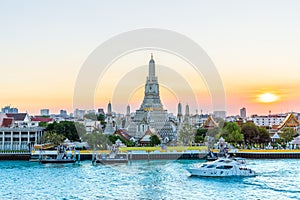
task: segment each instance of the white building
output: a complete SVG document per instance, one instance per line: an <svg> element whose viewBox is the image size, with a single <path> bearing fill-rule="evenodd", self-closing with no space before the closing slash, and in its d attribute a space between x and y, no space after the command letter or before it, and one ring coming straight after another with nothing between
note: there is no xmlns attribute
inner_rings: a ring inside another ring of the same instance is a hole
<svg viewBox="0 0 300 200"><path fill-rule="evenodd" d="M40 127L29 127L15 128L17 127L10 128L4 127L0 127L0 149L3 150L29 150L29 145L31 146L35 144L38 144L43 134L44 128Z"/></svg>
<svg viewBox="0 0 300 200"><path fill-rule="evenodd" d="M29 150L29 146L39 143L41 138L43 134L44 128L38 126L38 121L31 121L31 119L27 113L8 113L0 116L0 150Z"/></svg>
<svg viewBox="0 0 300 200"><path fill-rule="evenodd" d="M250 119L252 120L255 125L260 126L268 127L277 126L281 124L285 119L287 115L288 114L279 114L275 115L261 115L263 116L252 115Z"/></svg>
<svg viewBox="0 0 300 200"><path fill-rule="evenodd" d="M13 120L13 122L12 127L21 128L34 127L38 127L39 123L40 122L35 121L31 121L31 119L28 113L8 113L6 114L7 118L12 118Z"/></svg>

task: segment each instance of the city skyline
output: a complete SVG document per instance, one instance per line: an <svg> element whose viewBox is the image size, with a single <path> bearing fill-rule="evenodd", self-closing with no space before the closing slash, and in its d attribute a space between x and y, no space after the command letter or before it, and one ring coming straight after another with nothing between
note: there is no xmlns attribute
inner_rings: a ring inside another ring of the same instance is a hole
<svg viewBox="0 0 300 200"><path fill-rule="evenodd" d="M296 73L300 64L297 53L300 49L300 17L298 11L300 7L300 2L290 0L291 4L281 1L255 1L247 2L231 1L230 7L221 1L201 2L193 1L182 10L182 4L178 1L168 1L162 2L154 1L141 3L137 1L131 4L124 2L112 3L95 1L88 5L82 2L72 2L72 9L69 9L69 2L61 2L59 6L51 1L37 2L29 1L25 3L2 1L0 8L1 34L1 52L0 59L2 79L0 88L2 95L0 102L1 108L9 104L23 112L27 111L31 114L39 114L41 108L49 108L51 112L56 113L63 109L73 112L72 101L75 81L81 66L93 50L101 43L120 33L140 28L151 27L169 29L187 36L199 44L213 61L222 79L225 90L227 111L228 115L236 115L243 106L247 109L247 115L256 114L280 113L292 111L300 111L299 92L299 75ZM176 109L178 102L192 104L188 100L177 98L163 83L171 79L163 73L169 68L175 69L179 72L189 81L193 75L187 63L174 55L164 52L149 50L144 50L123 56L112 65L102 83L107 87L107 91L96 91L95 98L95 110L99 107L105 108L112 97L110 84L106 81L116 79L115 85L121 80L122 74L141 66L146 66L151 52L153 51L158 68L158 79L161 84L161 96L164 107L173 113L177 113ZM190 82L198 102L198 106L190 106L191 113L195 113L196 109L205 113L213 112L210 103L210 96L203 79L195 77L195 82ZM124 100L122 105L112 103L116 112L125 113L127 104L131 105L131 110L136 110L142 102L143 90L143 85L137 85L134 92L123 96ZM143 82L145 81L146 69L142 67L136 72ZM82 3L88 8L83 8Z"/></svg>

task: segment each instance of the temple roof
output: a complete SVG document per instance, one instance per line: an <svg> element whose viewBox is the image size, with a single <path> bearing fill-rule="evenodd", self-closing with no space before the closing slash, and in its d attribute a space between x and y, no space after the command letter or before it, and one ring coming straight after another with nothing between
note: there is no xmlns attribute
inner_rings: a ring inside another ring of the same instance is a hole
<svg viewBox="0 0 300 200"><path fill-rule="evenodd" d="M162 139L162 137L153 130L152 132L149 127L148 129L145 133L145 134L140 140L140 142L150 142L150 139L151 135L156 135L161 141Z"/></svg>
<svg viewBox="0 0 300 200"><path fill-rule="evenodd" d="M299 126L300 123L299 122L293 113L290 113L285 119L277 128L279 130L286 127L295 127Z"/></svg>
<svg viewBox="0 0 300 200"><path fill-rule="evenodd" d="M120 129L116 131L115 131L114 135L118 135L122 137L122 138L126 140L130 140L130 139L132 136L131 137L125 129Z"/></svg>
<svg viewBox="0 0 300 200"><path fill-rule="evenodd" d="M206 121L205 122L204 121L203 128L209 128L207 129L218 127L218 125L215 121L211 115L210 115Z"/></svg>

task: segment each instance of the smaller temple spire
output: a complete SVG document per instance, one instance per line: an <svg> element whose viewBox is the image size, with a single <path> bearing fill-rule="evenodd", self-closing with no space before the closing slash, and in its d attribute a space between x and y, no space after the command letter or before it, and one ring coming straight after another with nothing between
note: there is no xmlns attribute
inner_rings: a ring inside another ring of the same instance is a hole
<svg viewBox="0 0 300 200"><path fill-rule="evenodd" d="M153 54L151 52L151 58L149 62L149 74L148 78L150 81L154 81L156 80L155 73L155 62L153 58Z"/></svg>
<svg viewBox="0 0 300 200"><path fill-rule="evenodd" d="M189 110L189 105L187 103L186 106L185 115L188 116L190 115Z"/></svg>
<svg viewBox="0 0 300 200"><path fill-rule="evenodd" d="M179 101L178 106L178 115L182 115L182 105Z"/></svg>
<svg viewBox="0 0 300 200"><path fill-rule="evenodd" d="M128 117L130 114L130 107L131 106L127 105L127 109L126 114Z"/></svg>
<svg viewBox="0 0 300 200"><path fill-rule="evenodd" d="M107 115L111 115L112 113L112 107L111 102L110 100L108 106L107 111Z"/></svg>

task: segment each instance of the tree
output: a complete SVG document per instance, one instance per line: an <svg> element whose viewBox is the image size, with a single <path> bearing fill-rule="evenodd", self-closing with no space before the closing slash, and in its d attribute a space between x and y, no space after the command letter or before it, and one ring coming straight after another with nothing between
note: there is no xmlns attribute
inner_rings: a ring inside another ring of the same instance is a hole
<svg viewBox="0 0 300 200"><path fill-rule="evenodd" d="M108 137L100 132L96 132L96 131L91 133L83 135L83 136L82 140L88 143L90 147L97 147L101 149L106 149L108 143L109 146L111 143Z"/></svg>
<svg viewBox="0 0 300 200"><path fill-rule="evenodd" d="M247 143L252 144L258 141L259 133L259 131L257 127L254 123L250 122L248 122L244 124L243 123L241 131L244 136L244 142Z"/></svg>
<svg viewBox="0 0 300 200"><path fill-rule="evenodd" d="M266 128L258 127L259 133L259 143L265 145L271 141L270 135L267 129Z"/></svg>
<svg viewBox="0 0 300 200"><path fill-rule="evenodd" d="M101 124L103 129L104 130L106 126L107 122L105 120L105 116L103 114L99 114L98 116L97 114L97 120L100 121Z"/></svg>
<svg viewBox="0 0 300 200"><path fill-rule="evenodd" d="M280 136L284 141L285 142L289 142L297 135L295 130L292 128L284 128L282 132L278 134L280 135Z"/></svg>
<svg viewBox="0 0 300 200"><path fill-rule="evenodd" d="M235 122L228 122L224 128L223 128L221 136L225 139L225 141L231 142L229 143L234 143L234 144L243 142L243 134L241 134L241 129L239 125Z"/></svg>
<svg viewBox="0 0 300 200"><path fill-rule="evenodd" d="M45 127L45 129L48 125L48 122L39 122L39 126L41 127Z"/></svg>
<svg viewBox="0 0 300 200"><path fill-rule="evenodd" d="M131 147L135 146L135 142L134 142L130 140L126 140L121 137L118 135L109 135L108 138L112 144L116 144L115 143L118 139L122 141L121 142L127 146L127 147Z"/></svg>
<svg viewBox="0 0 300 200"><path fill-rule="evenodd" d="M150 146L156 146L160 144L161 144L161 142L158 136L154 134L153 133L150 137Z"/></svg>
<svg viewBox="0 0 300 200"><path fill-rule="evenodd" d="M103 114L99 114L98 116L97 114L97 120L101 122L101 123L105 121L105 116Z"/></svg>
<svg viewBox="0 0 300 200"><path fill-rule="evenodd" d="M45 131L43 135L43 139L42 137L43 143L51 143L55 145L59 145L59 144L63 143L63 142L65 138L63 135L52 131Z"/></svg>
<svg viewBox="0 0 300 200"><path fill-rule="evenodd" d="M196 133L194 141L195 139L195 143L203 143L205 137L208 130L207 129L199 128L198 128L196 132Z"/></svg>
<svg viewBox="0 0 300 200"><path fill-rule="evenodd" d="M195 130L190 124L186 123L184 123L181 128L179 132L178 140L184 145L190 145L191 143L194 138L195 134Z"/></svg>
<svg viewBox="0 0 300 200"><path fill-rule="evenodd" d="M46 131L50 131L55 132L64 136L70 140L73 141L80 141L80 139L79 134L82 134L82 136L85 132L85 127L83 131L82 128L83 125L76 124L76 126L75 127L75 123L71 121L62 121L58 123L57 122L51 123L53 124L48 124ZM83 132L81 133L78 134L77 129L78 127L78 131L79 130Z"/></svg>

